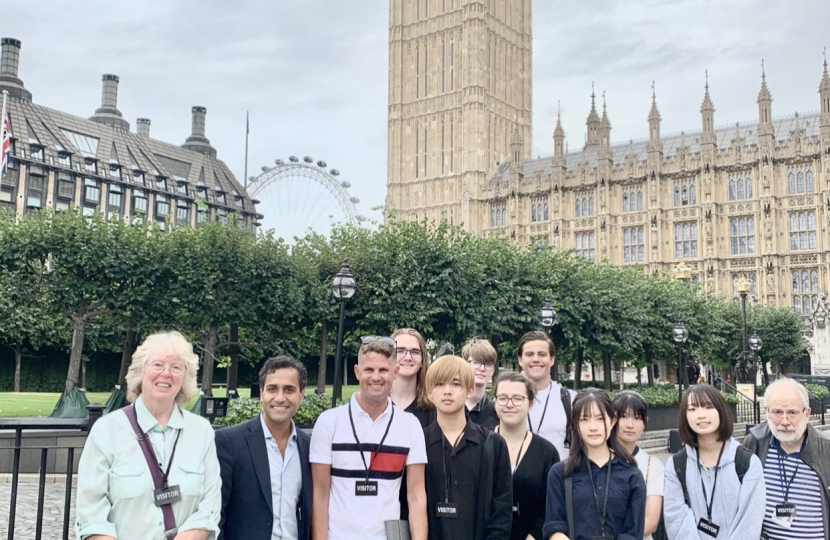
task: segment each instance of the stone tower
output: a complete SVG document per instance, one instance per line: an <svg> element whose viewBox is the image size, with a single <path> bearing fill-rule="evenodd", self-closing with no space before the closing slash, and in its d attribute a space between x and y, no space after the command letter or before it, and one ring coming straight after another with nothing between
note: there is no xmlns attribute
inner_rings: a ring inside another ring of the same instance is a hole
<svg viewBox="0 0 830 540"><path fill-rule="evenodd" d="M496 2L481 0L390 0L387 214L403 220L446 219L454 224L463 224L468 231L479 232L487 225L482 220L486 212L479 210L481 188L503 163L514 160L510 143L517 129L523 141L521 159L528 159L532 145L531 0Z"/></svg>

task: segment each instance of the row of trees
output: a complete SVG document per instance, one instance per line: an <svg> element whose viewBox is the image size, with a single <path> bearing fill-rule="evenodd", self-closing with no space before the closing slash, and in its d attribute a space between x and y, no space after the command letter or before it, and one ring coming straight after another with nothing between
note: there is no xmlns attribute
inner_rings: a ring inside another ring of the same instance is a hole
<svg viewBox="0 0 830 540"><path fill-rule="evenodd" d="M675 351L670 332L679 317L690 330L690 351L699 362L721 368L731 365L741 348L741 307L732 301L710 295L697 286L658 276L645 276L640 268L620 269L547 248L521 249L504 240L477 238L447 224L392 222L375 230L348 226L336 228L329 237L311 234L290 246L271 234L253 238L248 232L216 223L164 232L73 212L42 211L17 219L11 214L0 215L0 342L15 351L17 374L25 352L55 346L70 350L65 389L70 392L77 384L83 355L99 349L122 350L121 380L140 337L157 330L175 328L193 340L202 357L201 382L208 393L217 361L230 364L229 379L234 378L236 362L260 363L265 356L283 352L311 362L319 355L329 329L336 329L338 311L327 287L347 257L360 288L346 310L346 352L355 353L358 335L387 334L399 326L415 327L434 340L460 344L471 336L488 337L506 358L515 358L515 341L522 332L538 328L539 307L550 298L560 318L552 331L562 362L579 370L590 364L603 367L607 385L614 363L648 367L659 359L671 359ZM790 310L754 306L749 312L749 326L764 338L764 355L785 369L804 353L803 321ZM325 351L319 376L324 378Z"/></svg>

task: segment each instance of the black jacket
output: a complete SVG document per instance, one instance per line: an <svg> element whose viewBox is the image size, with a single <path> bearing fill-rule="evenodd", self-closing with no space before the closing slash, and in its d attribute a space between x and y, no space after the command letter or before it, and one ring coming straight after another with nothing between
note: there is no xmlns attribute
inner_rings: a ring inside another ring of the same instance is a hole
<svg viewBox="0 0 830 540"><path fill-rule="evenodd" d="M215 440L222 481L222 507L219 540L270 540L273 526L273 516L270 471L266 445L260 417L238 425L217 430ZM298 540L310 540L312 504L312 482L309 458L310 436L297 428L297 440L302 472L302 486L297 512Z"/></svg>
<svg viewBox="0 0 830 540"><path fill-rule="evenodd" d="M830 441L808 423L806 434L807 439L800 458L818 474L822 487L822 512L824 519L825 538L830 539L830 459ZM750 429L741 444L758 456L763 464L765 463L772 436L768 423L764 422Z"/></svg>

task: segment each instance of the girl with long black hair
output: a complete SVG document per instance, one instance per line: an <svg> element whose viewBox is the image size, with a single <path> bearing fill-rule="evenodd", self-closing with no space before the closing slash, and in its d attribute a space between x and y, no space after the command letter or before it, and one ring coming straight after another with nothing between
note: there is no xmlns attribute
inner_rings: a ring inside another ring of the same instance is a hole
<svg viewBox="0 0 830 540"><path fill-rule="evenodd" d="M602 390L588 389L580 392L573 403L572 420L572 445L568 459L553 466L548 476L546 514L542 537L549 540L591 540L598 537L621 540L641 540L643 536L645 515L646 486L635 459L619 442L616 435L617 419L610 399Z"/></svg>

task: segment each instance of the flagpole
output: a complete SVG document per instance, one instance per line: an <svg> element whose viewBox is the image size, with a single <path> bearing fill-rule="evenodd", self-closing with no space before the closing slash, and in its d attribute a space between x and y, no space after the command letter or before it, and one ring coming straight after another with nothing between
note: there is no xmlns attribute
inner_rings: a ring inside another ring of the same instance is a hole
<svg viewBox="0 0 830 540"><path fill-rule="evenodd" d="M246 128L245 151L245 156L244 179L244 187L247 192L248 184L248 148L249 130L249 113L250 112L246 111Z"/></svg>
<svg viewBox="0 0 830 540"><path fill-rule="evenodd" d="M0 151L2 151L2 146L5 140L6 134L5 130L7 109L7 99L9 94L7 90L3 90L2 93L3 98L2 103L2 111L0 114ZM5 174L5 170L9 167L7 162L5 168L0 167L0 184L4 180ZM4 155L0 157L0 163L6 156Z"/></svg>

